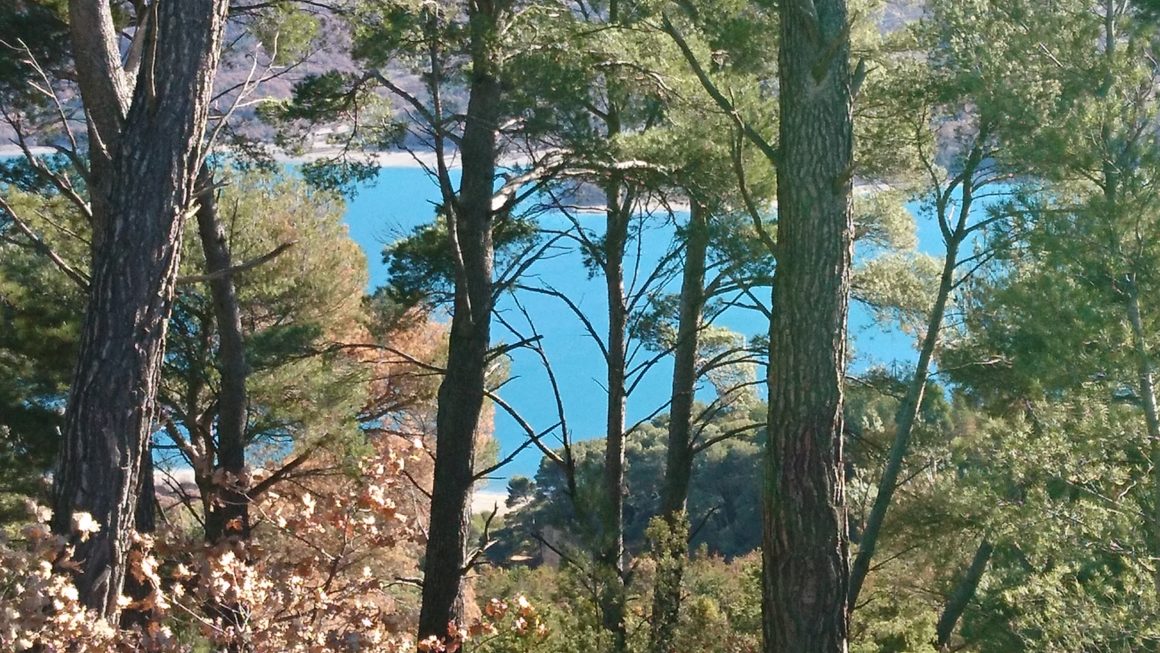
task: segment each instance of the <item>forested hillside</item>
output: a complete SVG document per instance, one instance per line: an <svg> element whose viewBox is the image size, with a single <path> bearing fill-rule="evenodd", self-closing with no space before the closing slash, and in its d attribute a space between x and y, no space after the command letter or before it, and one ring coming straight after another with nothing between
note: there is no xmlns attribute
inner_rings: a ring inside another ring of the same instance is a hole
<svg viewBox="0 0 1160 653"><path fill-rule="evenodd" d="M1160 646L1160 422L1154 361L1160 330L1160 3L1152 0L269 0L6 0L0 17L0 651L633 653L638 652L887 653L1156 651ZM355 235L354 200L373 196L374 241Z"/></svg>

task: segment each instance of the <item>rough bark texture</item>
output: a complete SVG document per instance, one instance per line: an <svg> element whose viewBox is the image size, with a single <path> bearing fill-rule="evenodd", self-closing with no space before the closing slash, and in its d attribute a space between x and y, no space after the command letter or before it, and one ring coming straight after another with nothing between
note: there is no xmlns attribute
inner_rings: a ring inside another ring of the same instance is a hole
<svg viewBox="0 0 1160 653"><path fill-rule="evenodd" d="M139 486L134 521L134 528L137 533L150 534L156 531L156 492L151 443L148 443L142 459ZM142 601L151 595L156 588L147 578L138 576L131 572L126 575L123 594L135 602ZM155 610L149 609L144 610L131 606L122 611L120 618L121 627L130 628L135 626L144 627L156 618Z"/></svg>
<svg viewBox="0 0 1160 653"><path fill-rule="evenodd" d="M457 201L449 210L449 244L456 259L455 295L446 373L438 393L436 454L419 628L419 637L448 637L448 624L463 622L462 592L467 550L476 432L485 394L485 376L490 337L493 291L492 200L497 151L496 141L501 91L492 43L499 7L487 0L477 0L470 5L470 25L472 44L472 73L465 128L461 146L463 170Z"/></svg>
<svg viewBox="0 0 1160 653"><path fill-rule="evenodd" d="M763 616L764 650L768 653L827 653L847 651L848 550L842 454L842 397L852 241L851 205L852 138L846 7L845 0L782 1L779 71L780 135L778 175L778 252L770 343L769 408L763 543Z"/></svg>
<svg viewBox="0 0 1160 653"><path fill-rule="evenodd" d="M78 83L81 91L86 118L89 141L89 184L93 218L93 247L99 247L104 234L100 223L112 210L108 203L112 195L111 185L113 180L112 161L120 138L124 120L130 106L132 89L122 68L117 33L113 20L110 3L106 0L69 0L69 23Z"/></svg>
<svg viewBox="0 0 1160 653"><path fill-rule="evenodd" d="M117 599L123 587L142 464L153 422L167 321L171 307L185 211L191 202L227 6L226 0L189 0L158 3L153 33L133 99L118 134L109 133L110 98L120 96L107 65L113 60L106 32L112 31L107 2L75 0L70 4L78 75L87 111L102 143L91 143L93 149L110 144L106 181L92 186L95 228L91 281L79 349L78 362L66 412L60 461L55 477L53 531L69 535L73 512L86 511L102 524L102 530L84 542L77 542L76 557L82 563L75 576L82 603L110 617L118 613ZM95 168L102 168L100 151L91 153ZM96 22L77 23L94 14Z"/></svg>
<svg viewBox="0 0 1160 653"><path fill-rule="evenodd" d="M962 183L963 190L962 199L955 225L951 228L947 220L947 203L943 200L938 208L941 222L949 233L938 291L929 314L919 358L905 395L897 411L895 435L877 489L874 502L858 545L858 551L851 569L848 602L851 610L856 609L858 597L871 565L883 524L897 487L913 429L920 410L931 366L938 343L947 304L954 287L959 248L967 236L968 223L972 208L974 191L973 172L981 161L982 151L976 146L968 157Z"/></svg>
<svg viewBox="0 0 1160 653"><path fill-rule="evenodd" d="M217 363L221 383L217 398L216 453L215 469L225 473L230 482L215 487L216 501L210 506L205 523L205 537L208 542L215 543L231 537L249 538L249 495L240 482L245 469L245 437L247 421L247 402L246 381L248 373L241 319L233 277L228 271L233 267L225 233L218 218L216 195L213 188L213 177L207 166L203 166L199 178L197 217L199 237L206 261L205 271L211 276L209 283L218 340Z"/></svg>
<svg viewBox="0 0 1160 653"><path fill-rule="evenodd" d="M691 438L691 423L697 373L696 368L697 353L705 295L704 280L709 236L708 217L704 208L695 202L691 206L689 223L687 229L673 376L665 474L662 487L660 513L671 533L684 532L685 537L656 552L658 559L657 577L653 600L653 617L650 648L653 653L673 653L681 603L681 587L687 550L686 508L694 453Z"/></svg>
<svg viewBox="0 0 1160 653"><path fill-rule="evenodd" d="M970 564L963 577L949 598L939 619L936 626L936 648L941 651L945 650L960 618L973 597L984 574L994 549L991 542L985 539L980 544Z"/></svg>

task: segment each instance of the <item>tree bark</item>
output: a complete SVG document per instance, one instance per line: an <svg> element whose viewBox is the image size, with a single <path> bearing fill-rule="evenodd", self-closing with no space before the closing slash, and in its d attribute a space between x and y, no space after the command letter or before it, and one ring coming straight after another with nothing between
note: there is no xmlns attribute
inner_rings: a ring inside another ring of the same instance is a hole
<svg viewBox="0 0 1160 653"><path fill-rule="evenodd" d="M600 603L602 626L613 635L613 653L623 653L627 650L625 545L624 538L625 458L626 361L627 353L627 307L624 282L624 258L632 206L631 196L626 196L623 174L613 172L605 182L606 220L603 271L605 277L608 321L606 384L607 392L605 447L603 523L598 557L603 573ZM605 112L600 117L605 127L606 141L611 142L622 132L621 109L624 93L616 79L605 79ZM607 25L617 25L620 17L620 0L609 0Z"/></svg>
<svg viewBox="0 0 1160 653"><path fill-rule="evenodd" d="M946 650L954 630L965 609L974 596L994 550L993 544L985 538L980 544L970 564L963 577L949 598L939 619L936 626L936 648L941 651Z"/></svg>
<svg viewBox="0 0 1160 653"><path fill-rule="evenodd" d="M106 0L69 0L69 23L78 83L83 101L89 142L89 170L88 185L94 223L92 236L93 248L99 247L104 234L101 221L114 210L107 204L112 196L113 158L117 150L125 117L129 110L133 91L122 68L117 31L113 21L111 4Z"/></svg>
<svg viewBox="0 0 1160 653"><path fill-rule="evenodd" d="M763 649L768 653L826 653L847 651L848 552L842 442L842 400L853 227L851 217L852 131L847 12L845 0L814 0L781 2L781 36L779 65L780 143L778 166L778 250L770 341L769 390L769 442L767 446L763 535Z"/></svg>
<svg viewBox="0 0 1160 653"><path fill-rule="evenodd" d="M650 650L654 653L673 653L676 647L674 639L679 618L684 564L688 553L686 508L694 453L691 438L691 423L696 381L696 362L705 296L704 281L709 236L708 217L705 208L693 201L687 230L673 375L665 473L662 487L660 513L671 534L684 533L682 538L668 537L669 546L663 546L657 553L657 578L654 592Z"/></svg>
<svg viewBox="0 0 1160 653"><path fill-rule="evenodd" d="M470 2L472 70L466 121L461 146L463 169L459 192L453 206L446 206L450 246L456 261L454 304L449 341L447 371L438 391L436 455L418 637L447 637L449 624L463 623L462 593L467 551L476 433L485 394L485 380L493 299L492 197L497 153L497 134L501 94L497 61L492 44L500 7L490 0Z"/></svg>
<svg viewBox="0 0 1160 653"><path fill-rule="evenodd" d="M156 493L151 443L151 439L146 448L141 464L140 482L137 497L134 521L134 529L139 534L153 534L156 529ZM130 569L126 576L123 594L134 603L121 612L120 619L121 628L144 627L158 617L154 609L141 609L136 605L149 597L156 589L148 579L135 573Z"/></svg>
<svg viewBox="0 0 1160 653"><path fill-rule="evenodd" d="M154 425L155 403L168 317L171 309L185 213L191 203L227 7L226 0L189 0L157 3L148 53L123 125L115 136L105 130L104 112L108 95L100 90L117 84L105 78L107 66L89 66L89 59L109 59L108 43L93 45L91 36L113 29L107 2L75 0L69 5L74 22L95 11L100 22L73 24L74 50L82 92L91 121L103 141L89 144L94 163L104 155L98 149L110 145L107 182L93 185L94 239L91 280L76 369L66 412L61 452L54 484L53 531L71 536L73 512L87 511L103 526L100 532L76 544L76 558L81 564L74 577L83 604L110 618L118 613L117 601L123 587L143 457Z"/></svg>
<svg viewBox="0 0 1160 653"><path fill-rule="evenodd" d="M213 186L213 174L208 165L204 163L199 171L196 214L199 237L204 255L218 344L216 359L220 379L217 397L216 446L205 447L213 456L213 475L202 482L210 493L206 505L204 535L207 543L214 545L228 543L233 546L250 538L249 502L249 488L244 484L247 413L247 394L246 385L249 369L245 355L245 344L232 267L232 258L217 211L217 195ZM237 601L221 601L214 598L205 607L225 628L231 629L236 637L226 646L230 653L250 650L247 606ZM247 556L245 549L238 547L240 555Z"/></svg>
<svg viewBox="0 0 1160 653"><path fill-rule="evenodd" d="M614 651L622 653L627 647L625 579L624 516L625 474L625 439L627 309L624 293L624 258L631 207L622 202L622 180L615 174L606 189L606 227L604 268L608 309L606 441L604 475L604 490L605 500L600 559L606 573L602 599L602 624L614 637Z"/></svg>
<svg viewBox="0 0 1160 653"><path fill-rule="evenodd" d="M217 398L216 452L215 471L222 471L230 480L214 487L215 499L211 504L205 521L205 539L212 544L229 537L248 538L250 533L248 489L240 483L245 471L245 455L247 412L246 382L249 371L245 356L245 347L240 313L233 276L228 273L233 264L225 233L218 216L216 194L213 187L213 176L207 165L203 165L199 177L197 217L199 236L205 258L218 339L217 364L220 377L220 386Z"/></svg>

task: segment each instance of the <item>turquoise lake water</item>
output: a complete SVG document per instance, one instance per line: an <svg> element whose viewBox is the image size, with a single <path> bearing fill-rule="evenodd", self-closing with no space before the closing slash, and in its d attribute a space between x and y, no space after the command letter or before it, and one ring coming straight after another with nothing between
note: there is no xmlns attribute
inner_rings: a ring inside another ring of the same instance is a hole
<svg viewBox="0 0 1160 653"><path fill-rule="evenodd" d="M581 324L557 299L523 292L519 300L535 322L562 391L566 416L573 439L600 437L604 429L605 397L602 380L605 374L600 352ZM381 253L384 245L408 234L415 226L431 222L437 189L422 169L415 167L383 167L373 182L363 186L348 205L345 219L351 236L367 252L371 289L388 281ZM606 330L604 287L599 279L589 279L578 252L565 250L537 263L524 275L528 282L551 286L565 293L583 310L598 333ZM523 350L512 353L511 378L499 393L536 430L548 429L559 420L543 368L533 353ZM852 367L856 372L877 364L913 364L916 357L911 337L875 324L865 306L851 305L850 328L857 357ZM671 384L671 360L661 360L636 387L626 404L629 425L654 413L667 400ZM756 312L733 308L714 322L750 337L766 333L768 322ZM671 226L654 231L639 247L640 269L646 270L667 251L673 231ZM502 457L525 441L524 431L504 411L496 410L496 433ZM501 490L510 475L534 475L541 455L532 447L519 454L489 485ZM941 234L931 219L918 218L919 243L922 250L941 258ZM503 297L497 306L500 314L524 328L523 317L510 297ZM570 225L561 214L540 216L541 224L562 229ZM518 339L497 325L492 329L496 342L513 342ZM594 213L582 217L598 232L603 224L603 215ZM679 289L679 275L665 290L673 292ZM551 435L543 440L551 447L559 444ZM760 298L768 304L768 289L761 291ZM637 355L637 362L652 355L646 351ZM918 205L909 207L917 215Z"/></svg>
<svg viewBox="0 0 1160 653"><path fill-rule="evenodd" d="M588 336L583 325L558 299L523 292L518 299L533 319L562 390L566 417L574 439L600 437L604 431L605 397L603 382L605 369L598 346ZM430 222L438 192L422 169L409 167L383 168L374 183L362 188L349 203L346 218L352 237L367 251L372 288L387 282L387 273L381 254L384 245L410 232L413 227ZM605 291L600 279L589 279L578 252L566 251L533 265L527 272L528 282L549 285L567 294L588 316L598 333L607 329ZM532 352L519 350L512 354L510 381L501 388L500 395L536 430L548 429L559 420L542 364ZM850 328L857 356L855 371L876 364L912 364L916 357L911 338L894 330L884 330L874 323L867 309L856 304L851 307ZM629 425L648 416L666 401L671 388L671 360L664 360L652 368L628 399L627 414ZM731 308L716 323L751 337L767 332L768 323L758 312ZM525 441L524 431L501 410L496 410L496 431L502 456ZM541 455L531 447L522 453L489 484L499 490L510 475L534 475ZM664 255L672 234L672 228L659 230L639 245L639 260L642 271ZM942 250L941 234L931 219L918 219L920 248L938 257ZM500 314L522 328L527 324L510 297L503 297L497 306ZM563 215L546 214L539 219L545 226L564 228L569 224ZM492 331L496 342L513 342L519 339L497 324ZM599 231L603 224L603 214L581 214L581 220L591 220L586 226ZM679 276L666 289L674 292L679 289ZM543 440L552 447L559 444L551 435ZM768 290L762 290L759 297L768 304ZM642 352L636 360L646 360L650 352Z"/></svg>

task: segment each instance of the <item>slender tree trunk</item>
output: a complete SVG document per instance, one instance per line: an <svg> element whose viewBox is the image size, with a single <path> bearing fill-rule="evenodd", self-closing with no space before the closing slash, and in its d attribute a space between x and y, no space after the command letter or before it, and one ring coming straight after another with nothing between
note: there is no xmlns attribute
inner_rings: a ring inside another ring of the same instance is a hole
<svg viewBox="0 0 1160 653"><path fill-rule="evenodd" d="M1142 319L1138 288L1134 278L1127 283L1127 310L1136 356L1140 399L1145 415L1150 447L1153 475L1153 492L1151 512L1149 516L1149 536L1151 552L1154 558L1160 559L1160 411L1158 411L1153 372ZM1153 574L1156 591L1160 594L1160 569Z"/></svg>
<svg viewBox="0 0 1160 653"><path fill-rule="evenodd" d="M842 443L842 400L853 227L851 217L852 136L847 11L845 0L781 3L781 36L779 66L780 134L778 176L778 253L774 284L774 314L771 323L769 379L769 442L767 446L763 540L763 618L764 650L768 653L834 653L847 651L848 550Z"/></svg>
<svg viewBox="0 0 1160 653"><path fill-rule="evenodd" d="M956 626L967 606L973 598L986 569L994 549L993 544L985 538L977 549L969 566L964 575L949 598L939 619L936 626L936 640L935 645L938 650L945 651Z"/></svg>
<svg viewBox="0 0 1160 653"><path fill-rule="evenodd" d="M657 554L657 577L653 599L651 653L675 653L675 635L680 613L682 578L688 553L686 508L694 453L691 435L691 425L696 379L696 363L704 301L704 279L709 236L708 217L705 209L694 201L691 206L689 223L687 229L673 376L665 474L661 494L660 516L664 519L670 532Z"/></svg>
<svg viewBox="0 0 1160 653"><path fill-rule="evenodd" d="M849 596L848 600L851 611L856 609L861 588L870 568L886 513L891 503L908 449L913 427L918 415L929 374L929 369L938 340L946 305L954 282L953 276L957 257L958 241L953 241L948 246L936 299L928 318L927 328L914 374L896 415L896 432L877 489L877 493L858 546L858 552L851 569Z"/></svg>
<svg viewBox="0 0 1160 653"><path fill-rule="evenodd" d="M449 623L463 623L462 593L467 550L476 433L485 394L485 379L493 298L492 198L497 151L496 141L501 92L496 61L491 44L499 10L494 3L484 0L471 3L470 23L473 65L465 128L461 148L463 170L457 203L448 209L450 247L456 259L455 298L449 342L447 371L438 393L436 456L419 629L420 638L447 637Z"/></svg>
<svg viewBox="0 0 1160 653"><path fill-rule="evenodd" d="M973 201L974 186L973 172L981 160L981 150L977 147L972 150L966 164L968 168L963 181L963 196L955 226L950 230L938 290L930 312L918 361L906 393L896 413L895 435L877 489L875 498L858 546L858 551L851 569L848 602L851 611L855 610L861 589L870 569L884 521L897 487L914 426L920 410L931 366L938 343L947 304L955 284L955 271L958 264L958 251L965 236ZM939 205L941 223L947 224L945 202Z"/></svg>
<svg viewBox="0 0 1160 653"><path fill-rule="evenodd" d="M601 546L597 555L605 573L600 607L604 629L613 634L613 650L617 653L626 651L627 643L624 528L625 462L626 357L627 353L627 310L624 285L624 258L632 206L631 196L624 193L625 187L623 175L614 172L605 184L606 223L604 272L608 307L607 372L607 402L605 444L604 489L605 499ZM606 130L606 138L610 142L622 132L621 113L623 91L615 79L606 79L605 98L607 108L601 117ZM620 0L610 0L608 6L608 25L616 25L619 20Z"/></svg>
<svg viewBox="0 0 1160 653"><path fill-rule="evenodd" d="M608 576L605 580L602 601L602 619L604 628L614 635L614 651L623 652L627 647L624 529L625 461L625 438L627 308L624 295L624 258L631 207L621 197L622 180L616 175L606 189L607 209L604 268L609 322L608 333L606 440L604 476L605 511L603 520L601 561Z"/></svg>
<svg viewBox="0 0 1160 653"><path fill-rule="evenodd" d="M91 158L109 157L107 181L92 187L95 234L89 295L81 336L77 367L66 412L61 454L54 482L54 532L70 535L73 512L89 512L102 526L101 531L76 546L76 583L82 604L112 618L119 611L117 600L123 588L143 458L152 429L167 323L172 301L185 212L192 200L227 5L226 0L189 0L158 3L147 55L122 130L114 135L103 129L91 130L106 140L89 144L97 151ZM72 0L73 20L96 5L101 23L73 25L74 47L82 93L92 123L96 123L105 95L93 90L116 85L102 76L109 71L90 67L89 57L105 58L108 43L94 51L90 35L113 29L106 2ZM111 150L100 150L114 140Z"/></svg>
<svg viewBox="0 0 1160 653"><path fill-rule="evenodd" d="M216 359L220 380L217 398L216 446L207 447L207 451L216 452L216 459L212 461L214 473L208 481L209 494L205 516L205 540L211 544L228 544L235 547L242 557L248 552L236 545L249 539L250 531L248 487L244 485L247 412L246 384L249 370L246 360L241 318L233 275L229 272L233 265L231 255L217 210L217 195L213 186L213 175L207 163L203 164L199 173L196 214L199 237L205 258L205 271L211 275L209 283L218 343ZM226 648L231 653L250 650L247 606L237 601L222 602L211 598L206 611L236 635Z"/></svg>
<svg viewBox="0 0 1160 653"><path fill-rule="evenodd" d="M1134 270L1125 275L1124 284L1127 315L1131 330L1136 359L1140 401L1144 411L1152 466L1152 490L1151 505L1146 518L1146 535L1149 551L1154 560L1160 559L1160 411L1157 406L1153 369L1143 322L1137 277ZM1113 0L1103 0L1104 15L1103 58L1107 64L1104 82L1098 93L1099 97L1106 98L1115 83L1117 48L1117 3ZM1105 157L1103 164L1103 198L1108 208L1114 213L1124 208L1120 202L1119 184L1122 172L1119 163L1111 157ZM1113 133L1111 124L1105 121L1101 126L1101 141L1107 151L1114 152L1121 147L1119 140ZM1153 571L1154 591L1160 595L1160 565Z"/></svg>
<svg viewBox="0 0 1160 653"><path fill-rule="evenodd" d="M217 365L220 377L220 387L217 399L216 451L217 455L215 469L225 473L231 480L215 488L216 498L206 516L205 537L208 542L216 543L228 537L249 538L249 495L241 482L245 469L245 437L247 421L247 399L246 382L249 371L245 356L245 347L240 313L233 276L229 272L233 264L225 233L219 220L212 173L207 165L203 165L199 177L197 217L199 236L206 261L205 271L212 276L209 283L218 340Z"/></svg>

